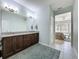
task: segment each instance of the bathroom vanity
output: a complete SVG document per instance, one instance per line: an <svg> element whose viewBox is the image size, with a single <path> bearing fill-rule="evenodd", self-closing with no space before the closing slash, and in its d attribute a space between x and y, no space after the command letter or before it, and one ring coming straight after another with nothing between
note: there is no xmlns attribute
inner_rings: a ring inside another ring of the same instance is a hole
<svg viewBox="0 0 79 59"><path fill-rule="evenodd" d="M19 52L37 43L38 43L39 39L39 33L37 32L17 32L13 33L3 33L2 36L2 42L1 40L2 44L2 55L3 59L7 59L6 58L15 54L18 52Z"/></svg>

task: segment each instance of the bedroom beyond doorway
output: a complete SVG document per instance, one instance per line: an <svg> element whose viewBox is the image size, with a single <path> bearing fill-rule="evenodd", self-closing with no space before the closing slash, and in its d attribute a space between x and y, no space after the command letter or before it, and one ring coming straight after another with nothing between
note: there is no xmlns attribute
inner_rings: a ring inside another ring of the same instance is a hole
<svg viewBox="0 0 79 59"><path fill-rule="evenodd" d="M63 40L69 42L71 42L71 12L66 12L68 13L60 14L55 16L55 35L56 41L58 39L59 40Z"/></svg>

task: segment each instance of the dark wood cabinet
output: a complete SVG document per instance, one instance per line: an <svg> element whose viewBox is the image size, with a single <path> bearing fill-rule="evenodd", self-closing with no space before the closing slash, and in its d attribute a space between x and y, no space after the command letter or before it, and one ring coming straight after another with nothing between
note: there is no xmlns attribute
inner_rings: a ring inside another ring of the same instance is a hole
<svg viewBox="0 0 79 59"><path fill-rule="evenodd" d="M6 37L3 37L2 40L2 47L3 45L2 51L2 55L3 59L5 59L10 56L20 51L33 45L37 43L38 43L39 39L39 33L35 33L31 34L21 35Z"/></svg>
<svg viewBox="0 0 79 59"><path fill-rule="evenodd" d="M32 34L24 35L23 37L24 39L23 40L24 48L26 48L36 43L38 43L38 38L36 37L39 37L37 33L36 34Z"/></svg>
<svg viewBox="0 0 79 59"><path fill-rule="evenodd" d="M25 48L29 47L31 44L30 38L31 39L30 35L25 35L23 36L24 40L23 39L24 44L23 42L24 48Z"/></svg>
<svg viewBox="0 0 79 59"><path fill-rule="evenodd" d="M14 52L14 46L13 41L13 37L7 37L3 38L2 42L3 50L2 48L3 57L5 58L13 54Z"/></svg>
<svg viewBox="0 0 79 59"><path fill-rule="evenodd" d="M31 44L34 44L36 42L37 44L37 41L36 34L32 34L31 37Z"/></svg>
<svg viewBox="0 0 79 59"><path fill-rule="evenodd" d="M16 36L12 39L14 39L14 48L15 52L17 52L21 50L22 50L23 46L23 36Z"/></svg>
<svg viewBox="0 0 79 59"><path fill-rule="evenodd" d="M37 33L35 34L33 34L31 38L32 40L32 44L36 43L34 42L38 43L39 42L38 38L39 40L39 34Z"/></svg>

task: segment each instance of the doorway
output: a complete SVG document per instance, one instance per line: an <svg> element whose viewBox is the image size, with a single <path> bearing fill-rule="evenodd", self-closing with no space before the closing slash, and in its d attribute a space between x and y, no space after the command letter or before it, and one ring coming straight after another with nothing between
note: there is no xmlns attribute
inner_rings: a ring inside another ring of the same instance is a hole
<svg viewBox="0 0 79 59"><path fill-rule="evenodd" d="M71 25L72 24L72 20L71 19L72 19L72 16L71 16L71 11L70 12L66 12L66 13L58 14L58 15L55 15L55 18L54 18L56 20L50 22L53 22L55 24L53 26L54 29L53 29L54 30L52 35L54 36L54 39L53 39L53 47L57 49L62 51L65 48L65 46L67 46L67 45L71 47L72 37L71 36L72 36L72 33L71 32L72 32L72 29L71 28L72 28L72 25ZM51 26L52 29L52 26ZM69 48L67 47L67 48ZM52 24L51 25L52 25ZM52 32L51 32L52 33ZM54 34L54 35L53 34Z"/></svg>
<svg viewBox="0 0 79 59"><path fill-rule="evenodd" d="M54 48L61 51L59 59L64 59L64 58L68 59L72 59L72 55L71 57L72 51L71 45L72 37L71 38L72 34L71 36L72 32L71 34L72 30L71 28L72 28L71 22L72 24L71 16L72 18L71 13L72 12L67 12L62 14L56 15L55 16L55 22L54 20L55 24L54 26L55 30L55 35L54 44Z"/></svg>
<svg viewBox="0 0 79 59"><path fill-rule="evenodd" d="M71 12L67 12L67 13L60 14L55 16L55 38L56 40L60 40L64 41L71 42Z"/></svg>

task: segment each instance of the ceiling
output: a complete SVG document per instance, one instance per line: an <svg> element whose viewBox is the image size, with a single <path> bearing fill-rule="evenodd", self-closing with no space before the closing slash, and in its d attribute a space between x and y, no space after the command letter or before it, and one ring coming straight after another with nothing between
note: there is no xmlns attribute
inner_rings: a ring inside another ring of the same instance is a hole
<svg viewBox="0 0 79 59"><path fill-rule="evenodd" d="M73 4L73 0L53 0L52 3L52 8L55 10L62 8L64 8L72 5Z"/></svg>
<svg viewBox="0 0 79 59"><path fill-rule="evenodd" d="M30 9L32 9L36 10L40 7L44 5L51 5L52 9L55 10L59 9L60 8L64 8L72 5L73 4L73 0L14 0L17 2L28 8L30 7Z"/></svg>

